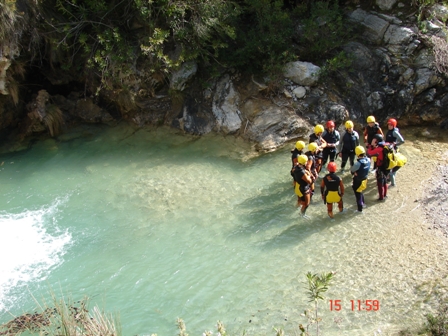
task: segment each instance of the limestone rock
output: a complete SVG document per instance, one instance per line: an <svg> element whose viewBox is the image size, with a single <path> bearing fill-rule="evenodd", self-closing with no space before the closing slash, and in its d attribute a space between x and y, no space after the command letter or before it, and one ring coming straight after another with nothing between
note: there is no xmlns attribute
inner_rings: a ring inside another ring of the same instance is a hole
<svg viewBox="0 0 448 336"><path fill-rule="evenodd" d="M368 103L369 105L372 109L372 111L381 110L384 106L383 99L384 94L382 92L376 91L374 92L372 92L367 98Z"/></svg>
<svg viewBox="0 0 448 336"><path fill-rule="evenodd" d="M178 127L186 132L191 134L202 135L212 132L215 120L213 114L205 110L196 104L193 99L189 99L184 106L182 112L182 117L173 123L173 125Z"/></svg>
<svg viewBox="0 0 448 336"><path fill-rule="evenodd" d="M418 68L428 67L432 65L434 63L435 59L435 58L431 51L427 49L422 49L417 56L414 61L414 65Z"/></svg>
<svg viewBox="0 0 448 336"><path fill-rule="evenodd" d="M104 110L94 103L92 99L88 98L78 100L74 111L76 115L84 121L90 123L105 123L110 122L114 120L112 116L108 112Z"/></svg>
<svg viewBox="0 0 448 336"><path fill-rule="evenodd" d="M303 119L298 117L295 112L289 109L279 107L276 105L265 102L260 103L249 100L244 108L257 111L256 115L254 115L244 134L250 140L256 142L257 149L261 151L270 151L274 150L288 141L302 137L307 137L312 126L308 122Z"/></svg>
<svg viewBox="0 0 448 336"><path fill-rule="evenodd" d="M364 35L369 41L373 43L378 44L382 41L384 35L389 25L389 22L375 15L368 13L361 9L357 9L350 14L350 19L362 25L365 29Z"/></svg>
<svg viewBox="0 0 448 336"><path fill-rule="evenodd" d="M429 11L431 12L432 16L439 20L443 22L446 22L448 19L448 7L442 4L434 4L430 9Z"/></svg>
<svg viewBox="0 0 448 336"><path fill-rule="evenodd" d="M293 90L293 93L296 98L301 99L305 97L306 93L306 88L302 86L299 86Z"/></svg>
<svg viewBox="0 0 448 336"><path fill-rule="evenodd" d="M284 72L284 77L285 77L291 80L295 83L299 85L308 86L313 86L318 82L319 76L320 67L317 66L311 63L307 62L295 61L297 62L290 62L286 64Z"/></svg>
<svg viewBox="0 0 448 336"><path fill-rule="evenodd" d="M241 120L238 105L240 100L239 95L236 91L233 84L228 75L226 75L217 83L215 93L213 97L212 110L216 120L216 129L225 133L235 133L241 126Z"/></svg>
<svg viewBox="0 0 448 336"><path fill-rule="evenodd" d="M384 35L384 42L388 44L391 44L402 45L410 43L411 39L415 35L413 31L409 28L396 25L390 25L386 31Z"/></svg>
<svg viewBox="0 0 448 336"><path fill-rule="evenodd" d="M367 70L375 68L377 61L374 56L371 50L365 46L360 43L356 42L348 42L343 48L345 52L353 57L353 62L352 66L358 70Z"/></svg>
<svg viewBox="0 0 448 336"><path fill-rule="evenodd" d="M417 81L416 79L415 86L415 95L417 95L421 93L425 90L434 86L441 83L442 79L438 76L434 70L427 68L421 68L416 71Z"/></svg>
<svg viewBox="0 0 448 336"><path fill-rule="evenodd" d="M376 0L376 5L382 10L388 10L392 9L395 4L396 4L397 0Z"/></svg>
<svg viewBox="0 0 448 336"><path fill-rule="evenodd" d="M196 63L191 61L192 62L187 62L182 64L179 70L173 73L171 77L170 84L170 88L175 90L182 91L185 89L186 84L190 78L191 78L196 74L197 70L197 65Z"/></svg>

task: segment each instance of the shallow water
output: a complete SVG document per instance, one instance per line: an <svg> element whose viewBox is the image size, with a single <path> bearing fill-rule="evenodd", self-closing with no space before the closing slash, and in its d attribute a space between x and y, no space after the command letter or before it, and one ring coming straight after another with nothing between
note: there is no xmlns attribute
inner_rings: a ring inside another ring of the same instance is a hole
<svg viewBox="0 0 448 336"><path fill-rule="evenodd" d="M113 128L85 127L59 139L40 142L27 152L2 156L1 172L0 253L2 257L0 269L0 323L37 306L36 301L49 300L51 291L77 300L88 294L92 303L110 312L119 312L123 335L156 333L160 336L176 334L175 319L182 316L191 335L201 335L204 330L215 330L216 320L223 320L230 334L274 335L273 327L283 327L291 336L297 332L299 323L306 324L306 318L299 314L311 306L306 295L304 274L336 271L335 281L320 306L324 335L358 335L389 334L410 324L421 323L430 303L434 289L446 287L446 247L411 223L405 234L398 225L401 211L413 202L412 195L391 194L389 202L393 210L373 201L377 197L372 174L366 197L369 206L363 215L354 215L355 203L348 174L343 175L347 190L344 198L346 211L331 221L326 215L325 207L317 196L308 210L310 221L299 217L289 174L290 162L289 148L256 157L248 145L232 137L209 136L198 138L176 133L165 129L136 131L126 125ZM351 300L379 300L379 311L352 311ZM341 300L341 311L329 311L329 300ZM406 152L410 161L418 158L418 152L410 148Z"/></svg>

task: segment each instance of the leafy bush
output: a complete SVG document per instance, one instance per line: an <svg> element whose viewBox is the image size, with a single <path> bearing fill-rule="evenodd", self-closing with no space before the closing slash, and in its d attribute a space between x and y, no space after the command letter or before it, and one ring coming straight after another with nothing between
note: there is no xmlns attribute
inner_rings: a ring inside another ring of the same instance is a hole
<svg viewBox="0 0 448 336"><path fill-rule="evenodd" d="M284 64L297 58L297 46L292 43L294 28L293 15L301 15L301 23L304 28L300 43L304 49L299 58L316 61L316 57L323 60L335 54L335 50L349 33L337 1L318 2L273 0L155 0L151 1L143 0L122 1L118 0L40 0L33 16L38 24L32 31L31 40L28 44L38 57L39 66L45 63L55 69L62 69L79 81L86 81L86 88L97 88L97 92L103 88L114 89L123 87L124 83L138 83L134 76L144 69L141 74L147 82L163 86L167 76L185 61L194 60L208 70L210 75L222 73L223 68L236 68L241 71L267 74L271 82L278 81ZM12 36L14 22L13 9L18 0L9 0L0 12L2 19L0 34Z"/></svg>
<svg viewBox="0 0 448 336"><path fill-rule="evenodd" d="M295 58L292 46L291 39L293 31L293 22L288 12L282 9L283 1L277 0L244 0L242 3L242 13L235 22L236 32L235 41L229 43L229 47L222 54L220 60L228 66L233 67L250 72L263 72L270 75L280 72L284 63Z"/></svg>
<svg viewBox="0 0 448 336"><path fill-rule="evenodd" d="M335 56L331 58L326 60L323 67L321 67L319 78L321 81L324 80L336 72L350 68L353 62L352 56L347 54L343 50Z"/></svg>
<svg viewBox="0 0 448 336"><path fill-rule="evenodd" d="M205 62L217 57L220 49L227 47L226 40L235 38L235 30L232 24L232 20L239 15L240 11L238 6L229 1L215 0L206 1L194 0L160 1L150 2L134 0L140 12L142 20L147 23L146 28L149 38L140 45L145 54L158 60L168 69L175 67L180 63L189 60L200 59ZM176 58L169 57L165 52L166 46L174 43L181 47L180 53Z"/></svg>
<svg viewBox="0 0 448 336"><path fill-rule="evenodd" d="M334 272L323 273L319 275L319 274L306 273L307 283L307 292L310 302L314 302L314 313L309 310L305 311L303 315L307 317L308 321L307 326L299 325L300 333L301 336L310 336L309 328L312 324L316 324L316 335L319 336L320 335L319 324L322 320L318 313L318 303L320 299L322 302L325 298L323 294L328 290L331 283L335 274Z"/></svg>
<svg viewBox="0 0 448 336"><path fill-rule="evenodd" d="M77 0L41 0L40 14L43 20L40 26L40 35L45 37L46 48L52 55L47 55L47 60L57 63L67 71L90 78L92 83L97 78L101 79L100 89L104 87L112 89L116 85L122 86L123 81L127 78L131 80L136 71L137 60L148 63L146 68L150 68L150 72L160 77L161 73L166 75L184 61L194 59L207 60L216 56L218 50L227 46L223 41L234 36L234 29L229 23L231 18L239 13L233 2L218 0L202 1L198 0L152 1L137 0L129 1L121 1L89 0L81 2Z"/></svg>
<svg viewBox="0 0 448 336"><path fill-rule="evenodd" d="M300 56L302 59L319 60L325 60L337 48L348 41L353 34L351 26L349 26L337 1L318 1L311 6L311 10L307 17L302 17L300 22L302 27L301 35L299 43L303 46L307 46L302 51Z"/></svg>
<svg viewBox="0 0 448 336"><path fill-rule="evenodd" d="M137 13L133 7L128 2L97 0L80 1L74 0L41 0L39 10L39 14L42 19L38 27L42 45L43 59L60 67L64 70L74 75L94 82L99 78L101 82L100 87L112 87L115 80L122 79L131 73L131 67L130 60L135 59L135 39L128 24L133 21Z"/></svg>

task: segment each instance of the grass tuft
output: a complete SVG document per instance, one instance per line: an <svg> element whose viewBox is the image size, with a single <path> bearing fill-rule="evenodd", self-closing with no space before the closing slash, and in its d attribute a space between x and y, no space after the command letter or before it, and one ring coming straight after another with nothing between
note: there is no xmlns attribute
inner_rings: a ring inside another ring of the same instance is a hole
<svg viewBox="0 0 448 336"><path fill-rule="evenodd" d="M26 313L16 317L12 320L4 324L0 325L0 335L20 335L23 333L34 335L63 336L121 336L121 327L118 318L105 313L95 306L90 314L87 308L88 302L88 297L76 302L66 301L63 297L59 299L52 294L53 303L50 307L38 304L42 312Z"/></svg>

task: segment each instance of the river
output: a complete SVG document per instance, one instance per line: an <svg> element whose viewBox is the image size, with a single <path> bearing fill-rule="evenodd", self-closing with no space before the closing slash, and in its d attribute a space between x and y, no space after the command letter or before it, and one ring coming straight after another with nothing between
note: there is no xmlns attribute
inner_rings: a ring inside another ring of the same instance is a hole
<svg viewBox="0 0 448 336"><path fill-rule="evenodd" d="M90 307L96 305L108 312L118 312L124 335L176 335L176 317L184 318L189 335L201 335L204 330L215 330L216 320L222 320L232 335L275 335L273 327L284 328L289 335L298 334L298 325L308 322L301 314L313 305L308 302L305 273L336 272L333 283L320 304L323 335L387 335L424 322L424 314L432 309L437 291L446 288L448 248L443 239L422 227L419 210L410 184L391 190L387 202L376 203L377 194L372 174L366 194L367 210L361 215L354 214L355 202L348 172L343 176L347 189L344 199L346 212L329 219L319 196L308 209L309 221L299 216L291 183L289 147L258 156L249 145L238 139L213 135L201 137L188 136L168 129L136 129L121 125L115 127L85 126L58 138L38 142L26 151L1 156L0 193L0 323L6 322L14 316L36 309L38 302L51 302L51 293L76 300L90 296ZM403 149L410 162L402 171L415 169L411 161L419 162L419 152L409 144ZM358 301L376 300L380 309L358 311ZM330 300L340 300L341 310L330 310Z"/></svg>

